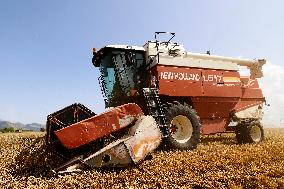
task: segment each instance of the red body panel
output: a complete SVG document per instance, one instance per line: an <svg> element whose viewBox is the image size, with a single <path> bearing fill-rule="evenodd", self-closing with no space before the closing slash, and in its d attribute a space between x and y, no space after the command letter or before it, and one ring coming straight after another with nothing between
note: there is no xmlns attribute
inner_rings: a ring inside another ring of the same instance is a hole
<svg viewBox="0 0 284 189"><path fill-rule="evenodd" d="M203 134L207 134L223 132L225 131L230 119L230 113L234 110L235 106L239 101L240 98L227 97L193 97L192 100L193 106L196 110L198 114L200 117L202 127L201 130Z"/></svg>
<svg viewBox="0 0 284 189"><path fill-rule="evenodd" d="M240 77L238 72L234 71L211 70L210 70L203 70L202 72L203 78L202 82L203 86L203 92L202 96L221 97L241 97L241 84L242 83L238 82L239 78Z"/></svg>
<svg viewBox="0 0 284 189"><path fill-rule="evenodd" d="M229 123L230 119L228 118L219 118L215 119L202 119L202 125L201 130L202 134L206 134L219 133L226 131L226 127Z"/></svg>
<svg viewBox="0 0 284 189"><path fill-rule="evenodd" d="M144 114L143 113L139 106L135 104L127 104L114 108L106 112L74 124L62 129L55 132L56 135L60 141L66 148L71 149L78 147L100 138L116 131L129 125L134 121L140 116Z"/></svg>
<svg viewBox="0 0 284 189"><path fill-rule="evenodd" d="M259 105L263 103L263 95L261 90L256 79L251 79L248 77L243 77L241 78L242 86L242 97L237 104L235 108L235 111L238 112L253 106Z"/></svg>
<svg viewBox="0 0 284 189"><path fill-rule="evenodd" d="M240 98L234 98L214 97L193 97L191 98L192 100L193 106L196 110L197 111L200 118L203 119L203 118L206 119L211 118L209 119L220 118L229 117L229 113L233 110L236 104L238 103L239 99Z"/></svg>
<svg viewBox="0 0 284 189"><path fill-rule="evenodd" d="M202 78L201 73L202 69L186 68L182 68L170 66L158 66L156 71L158 75L159 81L159 92L161 95L178 96L199 96L203 93L202 86Z"/></svg>
<svg viewBox="0 0 284 189"><path fill-rule="evenodd" d="M247 108L263 103L263 97L262 92L258 85L257 80L245 77L241 78L238 71L219 70L184 67L169 66L163 65L157 65L150 70L157 75L159 84L159 94L161 95L175 97L189 97L189 101L191 101L194 108L197 112L201 120L202 128L202 133L205 134L217 133L226 131L227 126L231 119L231 113L240 111Z"/></svg>
<svg viewBox="0 0 284 189"><path fill-rule="evenodd" d="M241 97L242 93L241 89L240 74L236 71L230 71L216 70L195 68L179 67L159 65L152 70L157 73L159 80L159 92L161 95L178 96L198 96L227 97Z"/></svg>

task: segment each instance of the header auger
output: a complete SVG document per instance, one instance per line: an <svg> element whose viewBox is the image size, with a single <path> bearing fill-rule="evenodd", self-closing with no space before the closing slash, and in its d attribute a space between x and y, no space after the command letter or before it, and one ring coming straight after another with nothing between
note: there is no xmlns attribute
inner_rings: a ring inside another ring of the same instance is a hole
<svg viewBox="0 0 284 189"><path fill-rule="evenodd" d="M263 104L265 100L256 78L263 77L262 66L266 63L265 59L250 60L206 54L202 54L187 52L180 44L171 42L176 33L155 32L155 41L148 41L143 47L124 45L108 45L102 48L98 52L94 50L92 62L95 67L99 68L101 73L99 80L105 101L107 111L97 115L81 104L73 104L48 116L47 123L47 144L50 149L68 160L66 164L50 172L56 174L77 171L87 168L111 166L116 167L121 167L139 163L159 146L180 149L195 149L200 140L200 135L235 131L237 142L242 143L257 143L262 141L264 136L261 122ZM252 74L248 77L240 76L239 66L246 66ZM160 34L170 34L169 40L163 42L157 39Z"/></svg>

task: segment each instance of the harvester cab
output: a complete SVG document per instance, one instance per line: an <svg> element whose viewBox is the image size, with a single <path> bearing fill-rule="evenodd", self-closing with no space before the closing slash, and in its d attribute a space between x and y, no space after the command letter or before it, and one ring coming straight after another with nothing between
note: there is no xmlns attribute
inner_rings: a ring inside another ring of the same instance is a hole
<svg viewBox="0 0 284 189"><path fill-rule="evenodd" d="M106 107L113 107L119 105L123 103L128 103L133 92L140 87L139 85L142 77L144 76L145 72L142 71L145 69L145 52L144 48L140 47L124 45L109 45L96 52L92 53L94 54L92 61L95 67L99 67L101 75L99 79L102 91L105 98Z"/></svg>
<svg viewBox="0 0 284 189"><path fill-rule="evenodd" d="M182 45L170 41L175 37L175 33L165 32L155 32L155 40L146 42L143 47L126 45L109 45L101 49L97 52L94 48L92 62L95 67L99 67L101 75L100 74L99 80L103 94L105 99L106 107L114 107L126 103L133 102L137 103L137 99L130 98L138 94L143 94L143 88L152 87L158 88L157 83L158 77L154 71L152 74L151 68L159 62L159 57L182 57L186 52ZM169 34L170 38L166 41L159 41L157 37L161 34ZM142 104L138 104L143 107L144 101ZM146 109L142 110L146 112Z"/></svg>
<svg viewBox="0 0 284 189"><path fill-rule="evenodd" d="M73 104L48 116L46 125L47 129L46 143L49 149L65 158L67 163L50 173L57 174L76 171L87 168L111 166L118 167L139 163L155 150L162 143L163 147L189 150L196 148L200 140L200 135L230 132L235 131L237 142L242 143L260 143L264 137L263 129L260 121L262 117L262 108L265 100L256 78L263 77L262 66L266 63L266 59L256 59L252 60L205 54L187 52L182 45L170 41L174 38L175 33L161 32L155 32L155 41L148 41L143 47L124 45L108 45L97 51L94 48L92 62L94 66L100 69L99 81L104 98L107 111L97 115L81 104ZM251 75L247 77L240 76L239 66L246 66L250 71ZM158 41L159 34L170 34L169 40L164 41ZM235 127L228 126L232 120L236 123Z"/></svg>

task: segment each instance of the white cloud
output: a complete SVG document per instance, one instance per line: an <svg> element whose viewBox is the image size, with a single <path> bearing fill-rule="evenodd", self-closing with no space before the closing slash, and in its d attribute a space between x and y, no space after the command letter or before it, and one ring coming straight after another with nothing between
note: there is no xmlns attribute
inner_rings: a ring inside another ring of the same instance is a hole
<svg viewBox="0 0 284 189"><path fill-rule="evenodd" d="M283 113L284 107L284 67L282 66L273 64L269 62L267 62L263 67L264 77L259 80L260 84L260 86L262 89L267 102L267 103L271 105L269 107L265 106L264 111L263 123L266 125L272 125L277 127L284 126L284 111Z"/></svg>

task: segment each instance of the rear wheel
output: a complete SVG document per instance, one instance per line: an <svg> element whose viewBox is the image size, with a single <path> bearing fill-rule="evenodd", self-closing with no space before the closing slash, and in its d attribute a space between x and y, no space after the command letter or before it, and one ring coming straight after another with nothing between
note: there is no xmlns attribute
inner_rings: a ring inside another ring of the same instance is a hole
<svg viewBox="0 0 284 189"><path fill-rule="evenodd" d="M264 131L262 125L257 121L250 121L252 122L243 123L239 123L237 126L236 130L235 130L237 142L240 143L260 143L264 138Z"/></svg>
<svg viewBox="0 0 284 189"><path fill-rule="evenodd" d="M199 118L196 113L196 111L186 104L181 104L177 102L174 104L169 104L165 109L166 114L166 118L169 124L169 135L165 140L165 146L169 146L176 149L185 149L185 150L197 148L196 147L199 142L200 138L200 125Z"/></svg>

